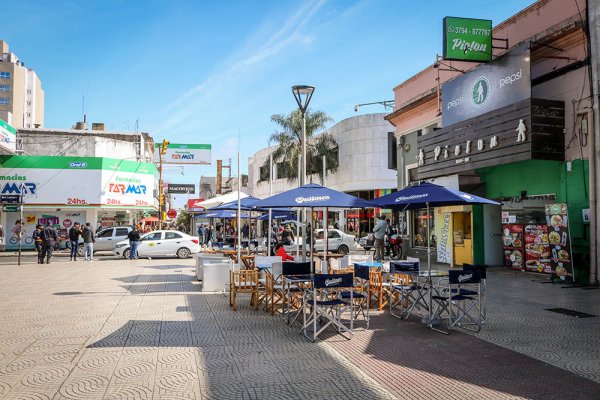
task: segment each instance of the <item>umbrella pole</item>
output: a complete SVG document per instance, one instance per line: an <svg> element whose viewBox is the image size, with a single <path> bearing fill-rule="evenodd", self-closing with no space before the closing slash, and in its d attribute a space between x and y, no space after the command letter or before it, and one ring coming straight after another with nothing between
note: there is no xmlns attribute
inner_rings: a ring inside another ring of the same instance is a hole
<svg viewBox="0 0 600 400"><path fill-rule="evenodd" d="M314 233L313 235L314 229L314 222L313 218L314 208L311 208L311 230L310 235L311 249L310 256L311 270L313 274L315 273L314 264Z"/></svg>
<svg viewBox="0 0 600 400"><path fill-rule="evenodd" d="M236 228L237 234L237 261L239 266L241 263L241 211L240 196L241 186L240 163L240 154L238 150L237 159L237 174L238 178L237 187L237 214L236 218L237 222L237 230Z"/></svg>
<svg viewBox="0 0 600 400"><path fill-rule="evenodd" d="M430 240L430 232L429 213L430 209L429 207L429 203L426 203L426 208L427 212L426 216L427 232L427 244L428 242L427 251L428 273L428 279L430 287L429 292L428 306L429 308L429 317L428 326L431 327L432 325L432 291L431 287L432 283L431 273Z"/></svg>
<svg viewBox="0 0 600 400"><path fill-rule="evenodd" d="M324 245L325 243L324 250L324 262L327 267L328 267L328 261L327 257L328 249L328 217L327 213L328 209L329 208L325 207L324 212Z"/></svg>
<svg viewBox="0 0 600 400"><path fill-rule="evenodd" d="M266 256L271 256L271 247L272 227L272 209L269 209L268 228L268 245L267 252Z"/></svg>

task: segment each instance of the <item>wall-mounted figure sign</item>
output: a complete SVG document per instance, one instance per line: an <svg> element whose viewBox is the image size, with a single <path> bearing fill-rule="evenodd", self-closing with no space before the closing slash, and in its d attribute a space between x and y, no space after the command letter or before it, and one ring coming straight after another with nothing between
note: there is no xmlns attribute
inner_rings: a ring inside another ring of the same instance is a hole
<svg viewBox="0 0 600 400"><path fill-rule="evenodd" d="M519 122L518 126L516 130L518 133L517 138L517 142L522 142L526 141L526 137L525 133L526 131L526 127L523 119L520 119Z"/></svg>

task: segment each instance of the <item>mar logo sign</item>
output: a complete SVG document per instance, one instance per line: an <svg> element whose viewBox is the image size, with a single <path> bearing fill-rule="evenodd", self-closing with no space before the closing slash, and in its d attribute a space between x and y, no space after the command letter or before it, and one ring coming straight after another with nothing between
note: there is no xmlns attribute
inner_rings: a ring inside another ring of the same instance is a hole
<svg viewBox="0 0 600 400"><path fill-rule="evenodd" d="M490 92L490 86L489 82L486 77L480 75L475 81L472 87L471 92L472 103L474 107L480 108L485 104L489 96Z"/></svg>
<svg viewBox="0 0 600 400"><path fill-rule="evenodd" d="M21 183L7 182L1 186L0 194L20 194L22 185L23 185L23 194L36 194L37 184L29 182Z"/></svg>

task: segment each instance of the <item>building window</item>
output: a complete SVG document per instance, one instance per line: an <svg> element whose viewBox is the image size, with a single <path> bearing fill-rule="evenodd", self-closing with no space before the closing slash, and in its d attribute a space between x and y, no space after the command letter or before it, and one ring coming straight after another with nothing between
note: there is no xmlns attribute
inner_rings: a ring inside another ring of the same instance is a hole
<svg viewBox="0 0 600 400"><path fill-rule="evenodd" d="M0 79L9 79L11 78L11 74L10 72L6 72L0 71Z"/></svg>
<svg viewBox="0 0 600 400"><path fill-rule="evenodd" d="M10 104L10 99L8 98L0 97L0 105L5 105Z"/></svg>
<svg viewBox="0 0 600 400"><path fill-rule="evenodd" d="M32 94L32 90L31 89L27 89L27 94Z"/></svg>
<svg viewBox="0 0 600 400"><path fill-rule="evenodd" d="M428 247L428 239L431 239L431 247L435 247L434 221L433 215L433 209L429 209L429 214L427 214L427 209L421 209L413 211L413 245L416 247ZM429 236L428 238L427 226L429 223Z"/></svg>
<svg viewBox="0 0 600 400"><path fill-rule="evenodd" d="M27 106L31 106L32 104L32 102L31 101L27 101Z"/></svg>
<svg viewBox="0 0 600 400"><path fill-rule="evenodd" d="M31 117L31 113L29 112L27 112L27 117Z"/></svg>
<svg viewBox="0 0 600 400"><path fill-rule="evenodd" d="M7 92L11 91L11 86L9 85L0 85L0 92Z"/></svg>

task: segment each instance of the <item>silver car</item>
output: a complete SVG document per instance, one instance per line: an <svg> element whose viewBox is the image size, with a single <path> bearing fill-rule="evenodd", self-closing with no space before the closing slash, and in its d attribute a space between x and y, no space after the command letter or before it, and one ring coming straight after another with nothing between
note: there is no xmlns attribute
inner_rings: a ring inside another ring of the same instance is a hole
<svg viewBox="0 0 600 400"><path fill-rule="evenodd" d="M103 229L95 235L95 242L93 247L94 253L100 251L112 251L115 244L123 240L127 239L128 234L133 228L129 226L119 226L117 227L112 227ZM78 256L84 256L84 245L81 239L78 245L78 250L77 252Z"/></svg>

